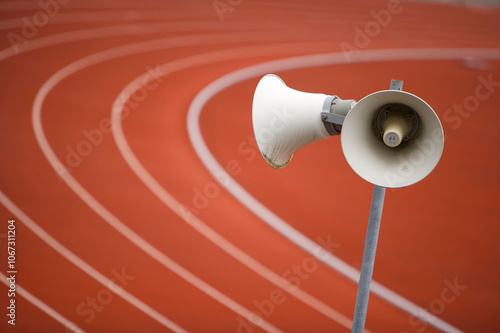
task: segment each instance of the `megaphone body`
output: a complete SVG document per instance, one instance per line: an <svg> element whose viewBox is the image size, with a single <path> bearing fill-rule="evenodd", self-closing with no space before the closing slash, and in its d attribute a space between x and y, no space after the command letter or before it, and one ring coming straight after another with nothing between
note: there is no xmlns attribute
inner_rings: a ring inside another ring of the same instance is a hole
<svg viewBox="0 0 500 333"><path fill-rule="evenodd" d="M332 127L326 127L321 117L322 112L329 112L333 100L337 97L318 93L307 93L288 88L278 76L272 74L268 74L260 80L254 95L252 116L255 137L262 155L269 165L275 168L282 168L288 164L293 154L301 148L313 142L329 138L336 130Z"/></svg>
<svg viewBox="0 0 500 333"><path fill-rule="evenodd" d="M343 100L334 95L301 92L287 87L283 81L275 75L270 74L263 77L258 84L254 95L252 115L255 136L260 151L267 163L275 168L282 168L288 164L293 154L301 148L316 141L326 139L337 134L341 134L342 149L348 163L359 176L371 183L383 187L394 188L412 185L424 178L435 168L442 154L444 143L443 130L439 119L430 106L417 96L398 90L384 90L369 95L357 102L353 100Z"/></svg>

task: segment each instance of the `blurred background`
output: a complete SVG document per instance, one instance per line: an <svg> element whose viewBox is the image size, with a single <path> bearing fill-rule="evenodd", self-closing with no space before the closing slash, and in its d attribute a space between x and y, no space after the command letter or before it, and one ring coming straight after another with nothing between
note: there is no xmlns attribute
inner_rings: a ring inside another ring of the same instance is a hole
<svg viewBox="0 0 500 333"><path fill-rule="evenodd" d="M251 112L253 93L260 78L267 73L278 74L291 88L358 100L373 92L388 89L391 79L404 80L403 89L424 99L440 117L445 133L445 149L439 165L427 178L413 186L395 190L387 189L366 326L368 332L500 332L498 302L500 295L500 151L498 143L500 92L500 10L498 1L297 1L211 0L162 1L0 0L0 101L0 274L1 332L350 332L373 186L356 175L345 161L338 136L315 143L299 150L284 170L271 169L260 156L253 134Z"/></svg>

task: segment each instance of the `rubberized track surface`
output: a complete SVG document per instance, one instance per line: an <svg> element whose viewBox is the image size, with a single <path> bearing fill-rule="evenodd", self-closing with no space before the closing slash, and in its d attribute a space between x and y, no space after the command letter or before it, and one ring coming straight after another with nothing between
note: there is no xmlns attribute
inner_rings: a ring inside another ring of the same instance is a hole
<svg viewBox="0 0 500 333"><path fill-rule="evenodd" d="M387 191L366 326L370 332L499 332L500 324L498 311L500 260L500 154L497 135L500 99L500 11L490 8L407 3L320 1L243 1L222 2L226 7L215 9L212 1L60 1L44 9L34 1L1 1L0 110L0 245L2 332L184 332L349 332L356 295L355 274L360 268L372 186L359 178L344 161L338 136L300 150L284 170L270 169L261 158L252 140L251 107L254 88L263 73L277 73L294 89L337 95L358 100L372 92L387 89L391 79L404 80L404 89L426 100L440 117L446 134L444 155L431 176L413 187ZM7 235L9 218L16 220L16 326L8 325ZM26 42L11 46L12 34L22 37ZM27 20L39 28L29 31Z"/></svg>

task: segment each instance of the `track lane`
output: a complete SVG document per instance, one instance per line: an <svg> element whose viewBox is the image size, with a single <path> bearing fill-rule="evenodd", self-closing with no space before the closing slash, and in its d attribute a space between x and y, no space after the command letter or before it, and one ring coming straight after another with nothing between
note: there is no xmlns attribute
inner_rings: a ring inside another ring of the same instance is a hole
<svg viewBox="0 0 500 333"><path fill-rule="evenodd" d="M206 209L208 210L203 210L202 214L207 214L210 212L211 214L220 214L220 209L226 208L225 207L225 205L218 205L215 207L218 207L218 210L212 210L209 208ZM211 220L210 223L212 223L215 225L221 225L221 223L219 223L223 221L217 221L217 220L213 218L209 219ZM202 180L202 183L194 183L194 185L198 185L197 186L205 184L207 182L212 181L209 177L208 180ZM181 194L186 197L187 197L188 201L188 203L191 198L192 200L192 195L190 198L190 194L193 194L191 193L186 194ZM222 233L228 233L228 231L221 230L225 228L223 226L219 231ZM179 95L185 96L190 94L182 93L184 92L179 92ZM144 205L147 205L147 201L143 200L139 202L146 204ZM233 211L236 214L233 216L238 216L237 212L239 211L235 210ZM125 215L125 213L124 212L120 212L120 215ZM139 149L141 146L141 144L139 143L135 143L138 144ZM133 207L129 207L131 208L129 210L133 211ZM96 188L100 187L97 184L96 183ZM106 191L101 189L100 191L104 192ZM119 207L118 202L116 204L118 208ZM255 249L251 249L251 251L256 251ZM195 74L194 76L193 74L192 77L196 78ZM347 31L349 31L349 27L348 26ZM16 193L16 191L13 191L13 193ZM140 219L137 219L137 221L140 221ZM198 79L200 79L199 76ZM65 149L61 150L64 151L64 150ZM148 166L151 167L151 165ZM178 182L179 184L181 183L179 182ZM124 209L123 209L124 211L126 210ZM183 81L178 81L181 82Z"/></svg>
<svg viewBox="0 0 500 333"><path fill-rule="evenodd" d="M0 202L24 225L48 245L55 251L80 269L106 288L161 324L175 332L187 332L170 320L166 318L143 302L125 290L122 286L117 283L115 278L109 279L73 253L56 240L21 210L2 192L0 192ZM47 288L47 291L52 290L57 290L58 281L51 278L49 273L42 278L52 280L52 283L56 283L56 287ZM57 292L51 292L52 293L57 299ZM83 283L78 278L78 283ZM41 257L50 257L49 255ZM77 307L77 314L79 312Z"/></svg>
<svg viewBox="0 0 500 333"><path fill-rule="evenodd" d="M85 333L85 331L69 320L25 289L20 285L16 282L16 293L44 313L62 325L68 330L72 332L79 333ZM9 284L6 279L10 277L10 274L5 275L0 271L0 278L7 287L4 292L5 294L10 293L10 289ZM17 298L17 307L20 308L24 307L23 301ZM32 316L34 312L30 312ZM10 316L8 320L11 320ZM23 327L23 324L19 325Z"/></svg>

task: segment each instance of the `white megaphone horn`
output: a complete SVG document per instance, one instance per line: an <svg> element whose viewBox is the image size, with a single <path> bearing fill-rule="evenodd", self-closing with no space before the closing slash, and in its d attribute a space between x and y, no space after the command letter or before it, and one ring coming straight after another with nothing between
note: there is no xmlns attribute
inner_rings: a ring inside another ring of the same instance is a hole
<svg viewBox="0 0 500 333"><path fill-rule="evenodd" d="M343 100L333 95L301 92L290 88L276 75L270 74L263 77L258 84L254 95L252 115L255 136L260 152L268 164L275 168L281 168L287 165L295 152L308 144L340 134L343 152L350 166L362 178L375 185L392 188L402 187L411 185L426 177L436 166L442 154L444 143L443 130L439 119L430 106L417 96L401 91L402 81L392 81L400 86L368 95L358 102L354 100Z"/></svg>
<svg viewBox="0 0 500 333"><path fill-rule="evenodd" d="M323 94L307 93L288 88L278 76L269 74L262 78L257 86L254 97L252 114L255 137L262 155L268 164L275 168L282 168L288 164L293 154L302 147L316 141L328 138L332 135L339 134L343 120L348 111L355 102L354 100L342 101L335 96L330 96ZM333 101L342 105L336 113L330 112ZM325 122L321 113L330 115L336 122Z"/></svg>

